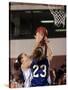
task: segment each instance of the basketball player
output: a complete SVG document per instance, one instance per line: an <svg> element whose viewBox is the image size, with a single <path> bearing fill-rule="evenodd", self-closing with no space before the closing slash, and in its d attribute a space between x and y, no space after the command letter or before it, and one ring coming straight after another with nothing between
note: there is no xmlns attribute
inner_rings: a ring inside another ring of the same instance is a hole
<svg viewBox="0 0 68 90"><path fill-rule="evenodd" d="M12 87L10 88L15 88L26 87L30 87L31 83L30 85L31 81L30 82L31 78L31 71L30 66L32 62L31 60L32 60L27 54L23 53L21 53L18 57L17 59L19 59L15 61L17 62L14 64L14 68L17 72L18 71L14 76L14 81L13 79L10 86Z"/></svg>
<svg viewBox="0 0 68 90"><path fill-rule="evenodd" d="M48 32L46 28L46 27L41 26L36 29L35 41L35 45L32 53L32 55L37 47L42 47L43 51L43 56L46 56L49 62L52 60L53 56L52 51L49 46L48 43L49 42L48 39Z"/></svg>
<svg viewBox="0 0 68 90"><path fill-rule="evenodd" d="M48 79L47 81L48 77L48 72L49 64L47 58L43 57L43 49L41 47L37 47L33 55L34 55L33 58L33 60L31 66L31 71L32 75L31 86L33 87L40 86L44 86L48 85ZM42 52L39 52L40 50ZM39 51L38 50L39 48Z"/></svg>
<svg viewBox="0 0 68 90"><path fill-rule="evenodd" d="M33 51L33 56L35 54L37 47L41 47L42 49L42 58L39 57L38 59L34 57L33 59L34 59L32 63L31 69L32 67L32 73L33 77L31 81L31 85L34 86L43 86L48 85L48 80L49 74L48 76L49 72L49 65L50 61L52 58L52 54L51 50L48 45L48 38L47 40L48 33L46 28L44 27L38 27L36 31L35 40L36 41L34 50Z"/></svg>
<svg viewBox="0 0 68 90"><path fill-rule="evenodd" d="M19 76L21 80L22 80L24 85L22 86L26 87L30 87L31 83L31 79L32 75L31 77L31 71L30 66L32 62L32 58L31 60L30 56L26 55L28 54L22 53L18 56L18 60L20 67L20 76Z"/></svg>

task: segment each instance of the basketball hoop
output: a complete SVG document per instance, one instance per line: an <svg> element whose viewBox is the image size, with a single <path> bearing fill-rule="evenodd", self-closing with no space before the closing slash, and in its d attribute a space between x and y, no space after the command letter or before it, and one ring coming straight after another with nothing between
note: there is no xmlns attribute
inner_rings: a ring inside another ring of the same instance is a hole
<svg viewBox="0 0 68 90"><path fill-rule="evenodd" d="M58 10L58 6L54 6L57 7L56 9L54 8L51 9L51 6L48 6L49 9L54 18L54 24L58 27L60 27L62 24L64 28L65 24L65 13L64 8L59 8Z"/></svg>

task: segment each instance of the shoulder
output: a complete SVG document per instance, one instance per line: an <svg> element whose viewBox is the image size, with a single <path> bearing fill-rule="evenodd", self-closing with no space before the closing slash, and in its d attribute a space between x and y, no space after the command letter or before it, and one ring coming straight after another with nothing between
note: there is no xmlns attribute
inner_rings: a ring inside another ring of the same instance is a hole
<svg viewBox="0 0 68 90"><path fill-rule="evenodd" d="M49 66L49 63L47 58L45 57L43 57L42 60L42 62L48 66Z"/></svg>

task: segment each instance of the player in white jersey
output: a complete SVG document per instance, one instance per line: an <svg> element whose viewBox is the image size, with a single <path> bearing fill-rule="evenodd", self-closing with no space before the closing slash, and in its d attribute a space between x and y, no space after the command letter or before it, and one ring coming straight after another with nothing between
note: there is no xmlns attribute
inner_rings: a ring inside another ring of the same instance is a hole
<svg viewBox="0 0 68 90"><path fill-rule="evenodd" d="M30 87L31 83L31 80L32 76L30 66L32 62L32 61L28 55L23 53L21 53L18 57L18 61L21 67L20 69L21 71L20 78L23 82L24 83L24 87Z"/></svg>

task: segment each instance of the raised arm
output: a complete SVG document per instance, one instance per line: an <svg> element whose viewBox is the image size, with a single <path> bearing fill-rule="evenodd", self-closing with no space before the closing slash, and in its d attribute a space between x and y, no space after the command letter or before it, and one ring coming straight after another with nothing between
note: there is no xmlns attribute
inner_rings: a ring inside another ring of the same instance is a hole
<svg viewBox="0 0 68 90"><path fill-rule="evenodd" d="M53 57L53 54L51 48L50 48L48 43L49 43L48 39L45 35L45 42L44 47L45 45L45 50L44 55L47 57L48 61L51 61Z"/></svg>
<svg viewBox="0 0 68 90"><path fill-rule="evenodd" d="M50 49L49 45L47 45L47 57L49 61L51 61L53 57L53 54L51 48Z"/></svg>

